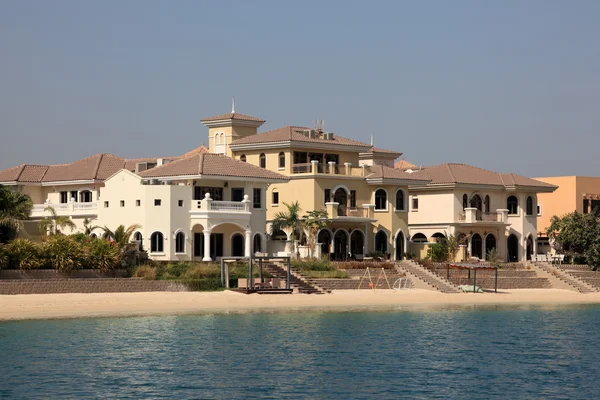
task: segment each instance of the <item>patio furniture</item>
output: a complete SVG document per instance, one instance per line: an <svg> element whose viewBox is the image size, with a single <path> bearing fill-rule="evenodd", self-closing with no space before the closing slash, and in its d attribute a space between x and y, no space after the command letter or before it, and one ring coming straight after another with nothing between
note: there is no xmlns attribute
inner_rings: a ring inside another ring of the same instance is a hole
<svg viewBox="0 0 600 400"><path fill-rule="evenodd" d="M281 288L281 279L279 278L272 278L271 281L271 287L274 288Z"/></svg>
<svg viewBox="0 0 600 400"><path fill-rule="evenodd" d="M248 279L246 278L238 278L238 288L249 288L248 283Z"/></svg>

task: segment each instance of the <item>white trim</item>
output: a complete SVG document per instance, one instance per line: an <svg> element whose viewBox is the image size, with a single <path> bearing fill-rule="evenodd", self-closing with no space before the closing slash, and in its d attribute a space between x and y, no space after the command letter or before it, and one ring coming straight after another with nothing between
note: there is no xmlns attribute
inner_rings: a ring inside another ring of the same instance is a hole
<svg viewBox="0 0 600 400"><path fill-rule="evenodd" d="M536 216L542 216L543 211L542 206L541 204L536 204Z"/></svg>
<svg viewBox="0 0 600 400"><path fill-rule="evenodd" d="M407 236L404 232L402 228L399 228L393 237L393 242L394 248L393 259L397 261L398 261L397 257L397 249L396 245L398 238L399 234L402 233L403 245L403 254L407 254Z"/></svg>
<svg viewBox="0 0 600 400"><path fill-rule="evenodd" d="M335 194L335 192L339 189L345 189L347 195L350 196L351 192L349 188L348 190L348 187L342 184L340 184L336 186L331 190L331 194L333 198Z"/></svg>
<svg viewBox="0 0 600 400"><path fill-rule="evenodd" d="M98 180L73 180L71 181L61 181L47 182L43 182L42 181L41 186L67 186L73 185L94 184L101 183L104 181Z"/></svg>
<svg viewBox="0 0 600 400"><path fill-rule="evenodd" d="M181 232L183 232L186 240L189 239L189 235L186 233L188 232L183 229L184 228L180 228L175 231L174 231L173 235L173 239L176 239L176 235Z"/></svg>
<svg viewBox="0 0 600 400"><path fill-rule="evenodd" d="M163 232L159 230L154 230L148 237L149 242L150 240L149 250L149 254L165 254L164 250L165 246L165 240L166 242L165 236ZM162 239L163 244L162 249L163 247L163 251L157 252L152 252L152 237L155 233L159 233L162 235L163 241Z"/></svg>
<svg viewBox="0 0 600 400"><path fill-rule="evenodd" d="M334 143L329 143L325 140L323 140L312 142L307 142L291 140L285 141L242 144L235 144L230 145L231 150L237 151L242 150L267 149L272 148L287 148L291 147L298 148L314 149L316 148L324 150L335 150L347 152L367 152L372 147L369 145L363 146Z"/></svg>
<svg viewBox="0 0 600 400"><path fill-rule="evenodd" d="M243 231L245 232L246 231L246 227L243 226L236 222L230 221L223 221L225 222L220 222L212 226L210 229L212 231L216 228L222 225L226 224L230 224L238 226Z"/></svg>

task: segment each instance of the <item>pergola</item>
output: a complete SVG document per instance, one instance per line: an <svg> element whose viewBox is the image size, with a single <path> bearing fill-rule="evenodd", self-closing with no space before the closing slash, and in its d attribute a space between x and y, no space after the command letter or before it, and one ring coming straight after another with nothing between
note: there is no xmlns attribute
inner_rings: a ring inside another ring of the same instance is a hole
<svg viewBox="0 0 600 400"><path fill-rule="evenodd" d="M229 289L229 267L228 263L248 260L249 270L248 279L249 285L252 280L253 272L253 262L258 259L259 273L259 277L262 283L263 275L263 261L285 261L287 265L287 269L286 290L290 290L291 266L290 256L279 256L275 257L263 256L251 256L249 257L225 257L221 258L221 283L222 287Z"/></svg>
<svg viewBox="0 0 600 400"><path fill-rule="evenodd" d="M475 293L476 288L476 284L477 270L495 270L494 292L497 293L498 271L498 267L489 265L475 264L459 263L454 264L447 264L447 278L449 281L450 269L467 270L468 272L468 279L470 279L471 271L473 271L473 292Z"/></svg>

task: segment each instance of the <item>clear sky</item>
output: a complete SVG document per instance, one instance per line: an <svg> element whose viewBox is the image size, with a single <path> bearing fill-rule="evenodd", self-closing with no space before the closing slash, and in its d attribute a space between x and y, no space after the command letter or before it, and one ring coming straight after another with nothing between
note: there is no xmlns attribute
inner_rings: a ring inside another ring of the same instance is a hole
<svg viewBox="0 0 600 400"><path fill-rule="evenodd" d="M316 118L325 120L326 131L367 142L373 134L376 146L402 151L406 160L423 165L460 161L501 172L513 172L533 176L562 175L600 175L600 1L592 1L294 1L78 1L0 0L0 169L23 163L67 163L102 151L126 157L179 155L205 142L208 130L198 120L230 111L231 96L236 97L236 111L267 119L262 131L286 125L313 125Z"/></svg>

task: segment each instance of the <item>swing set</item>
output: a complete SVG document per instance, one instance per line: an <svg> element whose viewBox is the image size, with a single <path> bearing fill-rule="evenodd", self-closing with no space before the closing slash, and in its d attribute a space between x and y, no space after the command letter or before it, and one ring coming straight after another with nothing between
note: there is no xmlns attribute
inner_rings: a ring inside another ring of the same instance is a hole
<svg viewBox="0 0 600 400"><path fill-rule="evenodd" d="M370 269L371 268L367 267L363 276L360 281L357 289L360 289L364 280L368 277L369 283L369 288L374 290L379 287L379 283L381 279L382 275L384 277L385 281L386 282L389 289L392 289L384 268L381 268L381 270L379 274L375 283L373 281L373 277L371 274ZM383 286L383 281L382 284Z"/></svg>

